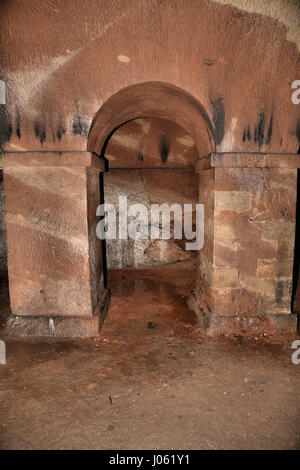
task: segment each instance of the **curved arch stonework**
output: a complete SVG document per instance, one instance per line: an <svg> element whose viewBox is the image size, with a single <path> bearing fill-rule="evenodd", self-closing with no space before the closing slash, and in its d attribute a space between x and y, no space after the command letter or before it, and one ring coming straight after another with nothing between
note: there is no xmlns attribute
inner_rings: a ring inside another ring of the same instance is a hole
<svg viewBox="0 0 300 470"><path fill-rule="evenodd" d="M100 109L93 120L89 133L87 148L90 151L100 155L103 147L107 139L113 131L121 125L127 122L138 118L153 117L166 119L174 122L183 127L192 138L198 150L199 158L214 152L215 148L214 137L214 129L205 111L200 103L189 94L175 86L169 84L157 82L147 82L129 86L121 90L108 99Z"/></svg>

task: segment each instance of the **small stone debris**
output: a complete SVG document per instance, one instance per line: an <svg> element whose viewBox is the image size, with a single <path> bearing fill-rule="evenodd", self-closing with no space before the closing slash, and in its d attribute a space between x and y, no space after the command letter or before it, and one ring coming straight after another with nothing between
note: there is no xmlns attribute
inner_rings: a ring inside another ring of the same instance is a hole
<svg viewBox="0 0 300 470"><path fill-rule="evenodd" d="M153 329L156 328L157 324L156 324L152 322L148 322L147 324L147 328L149 329Z"/></svg>
<svg viewBox="0 0 300 470"><path fill-rule="evenodd" d="M244 336L237 334L235 335L234 336L236 340L237 338L237 341L242 342L244 341Z"/></svg>

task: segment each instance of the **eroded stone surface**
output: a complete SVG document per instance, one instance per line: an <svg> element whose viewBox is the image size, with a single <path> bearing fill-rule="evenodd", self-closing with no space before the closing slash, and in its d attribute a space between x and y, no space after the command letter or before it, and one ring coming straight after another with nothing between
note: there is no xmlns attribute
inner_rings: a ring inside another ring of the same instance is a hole
<svg viewBox="0 0 300 470"><path fill-rule="evenodd" d="M148 235L151 236L151 204L179 204L182 208L182 214L184 209L184 204L193 204L193 211L198 200L198 179L193 170L184 169L165 169L141 170L121 170L113 169L104 174L104 197L106 203L113 204L116 209L117 216L119 216L119 196L127 196L128 206L138 203L144 204L148 211ZM171 240L165 240L134 240L130 239L122 240L106 240L107 254L107 262L108 268L136 267L142 268L171 263L188 259L197 255L195 251L185 251L186 240L173 240L173 227L174 215L171 211Z"/></svg>
<svg viewBox="0 0 300 470"><path fill-rule="evenodd" d="M21 166L5 166L6 222L11 308L14 315L46 316L50 317L63 316L91 316L98 302L101 288L100 267L100 251L96 247L101 243L97 238L89 239L89 232L93 238L95 226L89 227L88 215L90 210L96 222L95 209L99 202L98 177L98 170L88 170L84 167L69 167ZM87 195L87 186L93 189L93 197Z"/></svg>
<svg viewBox="0 0 300 470"><path fill-rule="evenodd" d="M206 248L200 252L200 260L197 284L197 294L194 299L196 310L200 307L201 315L205 316L204 323L210 322L210 333L243 329L253 331L263 328L269 329L297 330L297 320L295 315L291 315L295 233L297 182L297 170L288 168L229 168L225 167L199 171L200 182L210 181L209 186L206 182L206 193L200 190L200 201L211 202L210 215L207 208L206 216L208 225L214 228L205 234L209 240L210 251Z"/></svg>
<svg viewBox="0 0 300 470"><path fill-rule="evenodd" d="M295 319L289 316L295 227L296 188L296 168L299 164L300 123L298 108L291 101L291 84L299 72L299 41L295 31L297 9L294 3L276 0L276 7L246 0L218 1L204 0L193 2L187 9L179 0L160 2L138 2L134 0L111 2L84 1L62 6L52 2L37 10L28 3L19 0L1 5L4 20L0 38L3 54L1 77L7 84L7 105L0 110L0 151L21 152L13 157L16 164L6 168L7 222L10 287L13 313L20 315L91 315L103 292L102 253L95 237L95 210L98 190L97 173L86 160L86 149L103 155L106 151L113 168L190 168L197 157L204 157L199 164L199 202L205 203L205 243L198 260L197 301L212 325L225 325L226 331L244 328L259 328L263 318L274 315L266 324L275 328L288 324L294 327ZM131 201L151 203L194 199L195 180L183 171L180 179L174 174L163 173L136 173L136 179L123 173L107 174L107 199L114 200L121 191L130 191ZM108 245L109 259L113 267L154 265L191 261L191 256L182 250L182 243L122 243L116 248ZM52 164L44 150L73 152L53 153ZM37 151L33 159L24 150ZM211 331L223 331L221 326Z"/></svg>

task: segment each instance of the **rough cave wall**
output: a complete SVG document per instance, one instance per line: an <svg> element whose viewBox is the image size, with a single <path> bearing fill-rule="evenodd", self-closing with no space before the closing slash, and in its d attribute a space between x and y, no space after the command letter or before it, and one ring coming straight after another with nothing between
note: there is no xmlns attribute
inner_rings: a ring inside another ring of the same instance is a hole
<svg viewBox="0 0 300 470"><path fill-rule="evenodd" d="M192 0L188 6L181 0L119 0L111 1L77 0L61 3L55 0L36 3L29 0L1 1L2 25L0 35L2 55L1 78L7 84L7 105L1 108L1 147L7 151L38 150L85 150L88 131L93 117L105 100L122 88L136 83L155 80L173 84L188 92L202 103L213 123L217 150L221 152L235 151L297 152L300 140L300 121L298 108L291 103L291 83L299 77L299 2L290 0L256 1L236 0L232 1Z"/></svg>
<svg viewBox="0 0 300 470"><path fill-rule="evenodd" d="M183 214L184 204L194 204L198 202L198 178L193 168L193 164L199 157L196 147L192 139L183 128L173 122L164 119L154 118L144 118L130 121L116 130L111 137L105 150L106 157L109 161L110 170L104 175L104 200L118 208L119 196L128 196L128 206L138 203L143 203L148 209L148 233L150 233L150 218L151 204L180 204ZM181 261L188 262L196 257L196 251L185 251L185 240L175 240L172 235L170 240L106 240L108 268L138 267L142 268ZM173 213L171 213L171 228L173 228ZM181 220L183 229L183 216Z"/></svg>
<svg viewBox="0 0 300 470"><path fill-rule="evenodd" d="M133 169L123 170L112 169L109 173L105 174L105 201L117 207L119 195L128 195L128 205L143 203L147 208L150 215L150 204L180 204L183 209L183 204L197 203L198 197L198 179L193 170L187 169L171 169L137 170ZM170 240L111 240L106 242L107 250L107 260L108 268L116 268L131 267L144 268L163 264L192 261L197 256L197 252L185 250L185 240L175 240L172 236ZM174 223L172 218L171 228Z"/></svg>

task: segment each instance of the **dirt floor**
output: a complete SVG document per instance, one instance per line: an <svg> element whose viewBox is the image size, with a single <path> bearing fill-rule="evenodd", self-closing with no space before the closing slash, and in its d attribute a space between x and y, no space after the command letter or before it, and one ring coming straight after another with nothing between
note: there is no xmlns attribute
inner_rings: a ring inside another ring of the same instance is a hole
<svg viewBox="0 0 300 470"><path fill-rule="evenodd" d="M155 282L149 277L143 280L126 275L121 284L111 276L112 301L109 314L98 338L91 340L57 340L7 339L7 365L0 365L0 448L5 449L251 449L300 449L300 366L291 363L291 343L295 338L260 338L249 340L242 337L207 339L198 327L196 317L187 307L183 292L177 289L175 280ZM7 286L2 282L2 317L8 314Z"/></svg>

